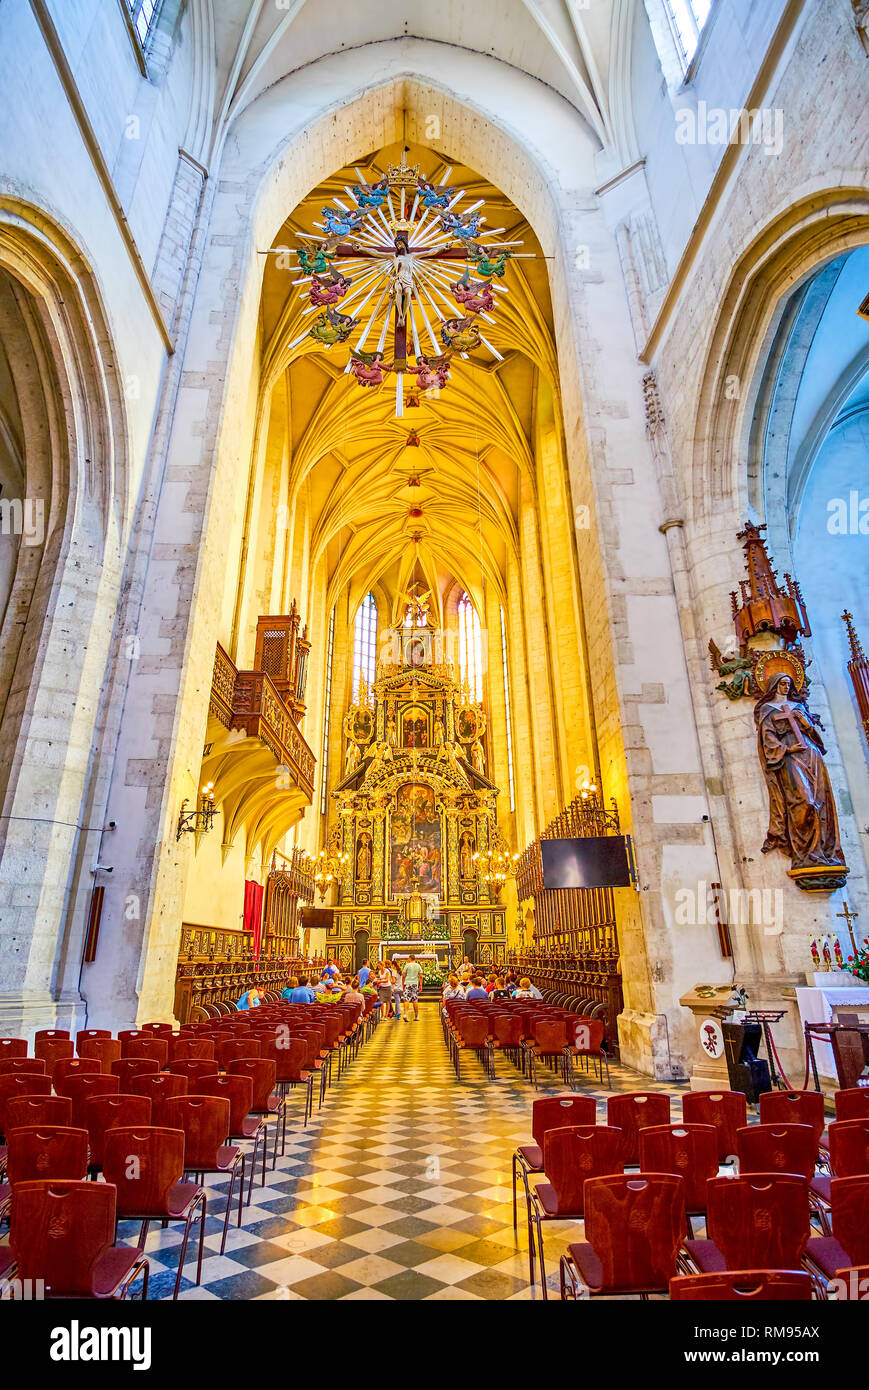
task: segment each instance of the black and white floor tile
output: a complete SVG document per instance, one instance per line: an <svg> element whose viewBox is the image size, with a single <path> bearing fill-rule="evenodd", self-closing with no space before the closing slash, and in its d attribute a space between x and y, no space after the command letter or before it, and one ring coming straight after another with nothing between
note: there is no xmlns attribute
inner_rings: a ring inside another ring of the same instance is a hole
<svg viewBox="0 0 869 1390"><path fill-rule="evenodd" d="M256 1173L251 1206L244 1208L241 1230L236 1228L234 1209L224 1256L219 1252L228 1183L209 1186L202 1284L195 1286L195 1250L188 1251L181 1299L351 1300L530 1300L522 1193L518 1237L512 1225L511 1155L517 1143L529 1141L533 1088L503 1055L497 1059L497 1080L489 1081L474 1057L463 1058L462 1081L457 1081L443 1040L437 1003L423 1002L418 1023L383 1021L304 1129L302 1090L291 1093L287 1149L261 1187ZM150 1298L172 1298L182 1227L152 1228L146 1245L151 1264ZM544 1229L548 1283L557 1287L558 1257L578 1228L560 1224ZM677 1090L674 1085L658 1085L621 1067L612 1067L612 1089ZM598 1099L602 1120L607 1093L591 1073L579 1083ZM557 1077L543 1070L538 1094L564 1089ZM135 1241L137 1227L122 1226L120 1236Z"/></svg>

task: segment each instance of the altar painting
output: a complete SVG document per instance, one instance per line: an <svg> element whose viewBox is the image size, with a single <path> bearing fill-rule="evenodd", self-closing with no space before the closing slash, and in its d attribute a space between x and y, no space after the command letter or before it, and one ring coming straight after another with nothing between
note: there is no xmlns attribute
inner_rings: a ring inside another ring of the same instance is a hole
<svg viewBox="0 0 869 1390"><path fill-rule="evenodd" d="M440 818L436 808L434 789L430 786L410 783L399 788L391 821L390 869L390 889L392 898L404 896L416 888L420 894L442 896L442 835Z"/></svg>

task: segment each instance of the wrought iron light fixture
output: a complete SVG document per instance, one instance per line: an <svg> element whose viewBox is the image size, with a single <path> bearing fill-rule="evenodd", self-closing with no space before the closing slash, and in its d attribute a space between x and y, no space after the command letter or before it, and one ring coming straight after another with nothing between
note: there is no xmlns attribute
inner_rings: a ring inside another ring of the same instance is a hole
<svg viewBox="0 0 869 1390"><path fill-rule="evenodd" d="M189 799L185 798L182 802L177 826L176 841L180 839L182 834L186 832L205 832L211 829L215 815L214 794L214 782L209 782L200 789L198 808L189 812L185 810Z"/></svg>

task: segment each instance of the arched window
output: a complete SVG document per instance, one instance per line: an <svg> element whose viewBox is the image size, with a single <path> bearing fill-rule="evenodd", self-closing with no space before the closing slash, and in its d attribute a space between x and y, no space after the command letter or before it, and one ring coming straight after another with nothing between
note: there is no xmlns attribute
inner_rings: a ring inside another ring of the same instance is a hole
<svg viewBox="0 0 869 1390"><path fill-rule="evenodd" d="M463 683L467 680L472 700L481 701L483 696L483 671L481 633L479 617L468 594L464 592L459 601L458 607L460 676Z"/></svg>
<svg viewBox="0 0 869 1390"><path fill-rule="evenodd" d="M712 0L663 0L675 43L681 59L683 70L687 71L698 46L701 32L708 18L712 5Z"/></svg>
<svg viewBox="0 0 869 1390"><path fill-rule="evenodd" d="M127 0L133 26L141 44L144 45L156 18L159 7L159 0Z"/></svg>
<svg viewBox="0 0 869 1390"><path fill-rule="evenodd" d="M369 592L363 600L357 612L355 622L353 680L352 693L355 700L359 690L360 680L364 679L369 688L374 682L376 673L377 609L373 595Z"/></svg>

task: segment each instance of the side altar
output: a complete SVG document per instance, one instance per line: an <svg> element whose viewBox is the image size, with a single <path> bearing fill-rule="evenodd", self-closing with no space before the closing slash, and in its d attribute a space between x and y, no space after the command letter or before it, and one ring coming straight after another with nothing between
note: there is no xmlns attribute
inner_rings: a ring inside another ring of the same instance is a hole
<svg viewBox="0 0 869 1390"><path fill-rule="evenodd" d="M431 662L431 630L405 627L397 632L396 663L380 665L376 681L370 688L364 683L344 719L346 746L343 775L330 793L337 812L315 878L322 891L328 882L336 889L332 929L327 936L326 949L346 971L358 966L365 957L403 956L418 945L444 971L467 955L483 966L503 963L506 953L506 908L498 901L502 877L488 871L493 862L507 861L507 848L497 824L497 787L486 775L487 720L484 708L455 682L451 665Z"/></svg>

